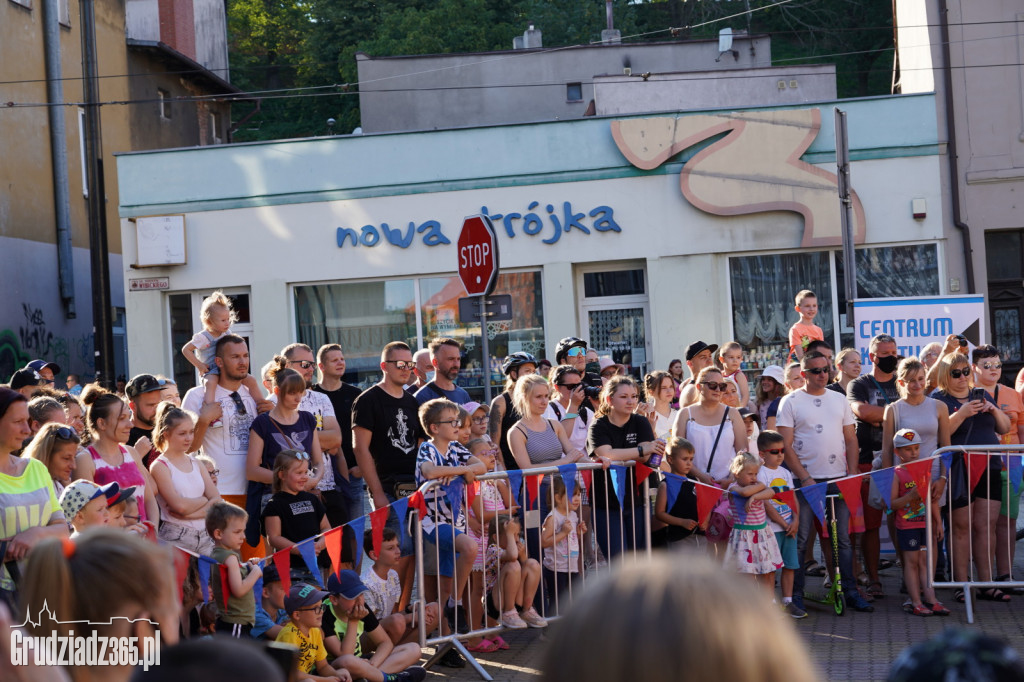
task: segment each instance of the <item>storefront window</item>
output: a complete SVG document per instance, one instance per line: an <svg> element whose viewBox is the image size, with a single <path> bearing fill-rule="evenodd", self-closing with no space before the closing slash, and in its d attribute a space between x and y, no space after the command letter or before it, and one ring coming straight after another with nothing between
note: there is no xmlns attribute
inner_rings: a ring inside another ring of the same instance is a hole
<svg viewBox="0 0 1024 682"><path fill-rule="evenodd" d="M346 361L345 381L366 388L380 380L380 352L386 344L393 341L405 341L415 351L419 346L416 325L415 279L300 286L296 287L296 310L299 341L310 346L315 351L324 343L339 343L344 350Z"/></svg>
<svg viewBox="0 0 1024 682"><path fill-rule="evenodd" d="M785 365L788 354L788 329L800 319L795 311L795 296L800 290L809 289L817 294L819 308L815 323L822 328L826 341L833 338L833 302L828 252L812 252L750 256L730 258L730 270L734 329L735 339L745 347L745 368L757 370L771 364Z"/></svg>

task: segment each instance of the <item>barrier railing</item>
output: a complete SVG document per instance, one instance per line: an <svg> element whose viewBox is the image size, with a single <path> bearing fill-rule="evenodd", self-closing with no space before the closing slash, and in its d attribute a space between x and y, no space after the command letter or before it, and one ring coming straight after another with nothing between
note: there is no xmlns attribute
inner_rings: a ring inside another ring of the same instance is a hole
<svg viewBox="0 0 1024 682"><path fill-rule="evenodd" d="M478 511L493 513L499 522L483 525L476 542L491 546L489 527L496 527L500 550L503 554L510 543L501 548L504 520L517 519L521 523L522 537L516 537L518 559L497 558L498 551L484 548L481 562L476 562L482 590L467 589L475 585L459 573L459 557L453 542L444 548L424 537L422 507L414 511L413 533L416 551L417 616L420 623L425 622L427 604L437 598L440 617L439 635L431 637L420 627L420 646L435 646L435 654L424 664L428 669L450 649L455 647L485 681L492 679L463 642L495 634L509 629L502 621L502 614L516 611L515 597L509 605L504 582L514 580L501 571L500 564L517 562L519 567L507 570L521 582L516 592L523 597L522 610L534 607L543 621L554 621L599 568L584 562L585 546L593 537L609 563L620 554L651 556L651 514L650 475L637 484L634 462L614 464L605 471L601 464L590 462L488 473L467 484L461 479L429 481L420 487L430 521L465 518L466 530L478 527L485 520L476 518ZM568 527L564 520L553 530L552 546L546 558L542 530L550 511L558 508L552 480L560 476L570 501L575 493L589 492L589 505L581 505L576 516L585 526ZM445 627L445 605L450 595L465 608L454 610L454 629ZM514 501L515 509L485 509L497 505L492 489L509 496L502 501ZM592 477L607 476L598 501L593 499ZM497 576L487 585L488 561L499 561ZM456 565L452 584L441 572ZM436 538L444 533L431 527ZM466 569L467 559L462 559L461 571Z"/></svg>
<svg viewBox="0 0 1024 682"><path fill-rule="evenodd" d="M944 502L940 515L943 521L944 539L941 543L934 540L937 536L932 512L936 501L929 493L926 504L926 532L927 580L932 587L942 589L952 588L962 591L968 622L974 623L974 597L972 589L984 589L982 599L992 599L998 590L1024 588L1024 574L1015 580L1013 567L1017 532L1015 521L1020 501L1023 445L996 445L992 446L951 446L936 450L932 458L938 458L948 479L942 495ZM943 554L945 580L935 580L935 569L940 556L940 547L945 550ZM1007 575L1005 580L994 579Z"/></svg>

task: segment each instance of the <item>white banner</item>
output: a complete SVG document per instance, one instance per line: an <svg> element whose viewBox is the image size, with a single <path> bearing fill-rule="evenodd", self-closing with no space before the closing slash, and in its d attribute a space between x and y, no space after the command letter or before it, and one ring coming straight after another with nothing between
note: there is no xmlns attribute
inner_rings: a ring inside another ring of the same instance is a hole
<svg viewBox="0 0 1024 682"><path fill-rule="evenodd" d="M970 349L987 341L983 295L963 295L965 296L868 299L859 299L854 302L855 344L860 353L865 372L869 371L870 361L868 355L871 338L880 334L888 334L896 339L899 356L920 356L920 349L933 341L943 343L947 335L954 334L966 336Z"/></svg>

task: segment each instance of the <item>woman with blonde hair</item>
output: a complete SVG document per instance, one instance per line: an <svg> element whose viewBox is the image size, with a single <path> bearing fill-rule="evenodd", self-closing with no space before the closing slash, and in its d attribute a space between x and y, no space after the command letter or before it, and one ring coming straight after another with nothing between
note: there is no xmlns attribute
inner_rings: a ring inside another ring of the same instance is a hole
<svg viewBox="0 0 1024 682"><path fill-rule="evenodd" d="M71 482L75 469L75 462L79 447L80 437L76 430L62 423L51 422L43 425L23 452L22 456L40 461L47 467L58 499L65 488Z"/></svg>
<svg viewBox="0 0 1024 682"><path fill-rule="evenodd" d="M688 440L694 445L695 455L692 474L704 483L724 487L730 481L729 464L737 453L746 449L748 440L744 423L739 411L724 404L723 399L728 385L720 369L714 366L703 368L697 378L698 402L679 410L673 430L673 435Z"/></svg>

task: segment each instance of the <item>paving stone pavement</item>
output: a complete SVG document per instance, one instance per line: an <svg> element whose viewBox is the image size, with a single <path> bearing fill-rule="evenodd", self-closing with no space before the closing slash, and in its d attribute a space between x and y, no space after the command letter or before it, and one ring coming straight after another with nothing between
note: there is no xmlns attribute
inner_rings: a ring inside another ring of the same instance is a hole
<svg viewBox="0 0 1024 682"><path fill-rule="evenodd" d="M916 617L904 613L900 607L905 597L899 594L901 569L897 566L880 573L887 597L874 601L876 612L869 614L847 611L843 617L836 616L830 606L808 602L809 618L793 622L806 643L809 653L823 680L860 681L884 680L892 661L907 646L924 640L953 625L977 628L986 633L1003 639L1024 654L1024 594L1006 604L974 600L974 625L968 625L965 606L954 601L952 590L938 592L938 597L953 613L948 617ZM478 660L496 681L503 682L540 679L539 666L547 639L543 630L532 630L503 632L511 648L506 651L478 655ZM471 667L452 669L436 665L429 671L428 680L482 680ZM820 593L821 578L808 578L807 587L809 595L816 587ZM1018 560L1014 575L1024 577L1024 565Z"/></svg>

